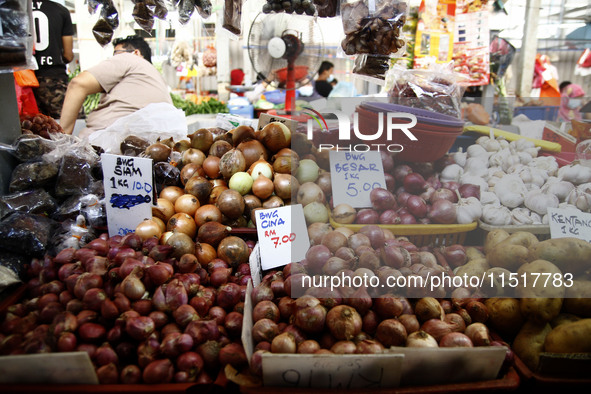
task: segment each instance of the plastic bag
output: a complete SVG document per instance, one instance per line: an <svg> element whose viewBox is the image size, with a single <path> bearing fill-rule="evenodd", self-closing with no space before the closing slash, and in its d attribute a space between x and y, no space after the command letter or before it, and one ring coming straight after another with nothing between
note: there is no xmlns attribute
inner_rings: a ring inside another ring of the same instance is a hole
<svg viewBox="0 0 591 394"><path fill-rule="evenodd" d="M10 194L0 197L0 218L2 218L12 211L18 211L35 214L40 214L51 215L57 208L57 201L47 193L44 189L39 188L32 190Z"/></svg>
<svg viewBox="0 0 591 394"><path fill-rule="evenodd" d="M104 193L100 195L96 194L77 194L70 197L63 202L54 213L51 218L59 222L63 222L67 220L75 220L78 215L83 215L88 226L96 228L102 228L106 226L106 213L104 205Z"/></svg>
<svg viewBox="0 0 591 394"><path fill-rule="evenodd" d="M225 0L224 12L223 17L223 23L222 27L236 35L241 35L241 22L242 2L239 0Z"/></svg>
<svg viewBox="0 0 591 394"><path fill-rule="evenodd" d="M114 31L119 25L119 18L117 9L111 0L99 0L99 4L102 5L100 15L100 17L92 29L93 34L97 42L102 46L104 46L111 42Z"/></svg>
<svg viewBox="0 0 591 394"><path fill-rule="evenodd" d="M30 25L29 22L29 16L31 12L31 3L25 0L0 0L0 72L12 72L21 69L32 68L33 65L30 59L32 55L33 43L32 35L29 34Z"/></svg>
<svg viewBox="0 0 591 394"><path fill-rule="evenodd" d="M49 242L48 249L48 253L52 255L56 255L61 251L67 248L79 249L84 246L89 242L96 238L96 234L94 230L87 226L86 220L83 215L78 215L74 220L69 219L61 223L61 226L57 227Z"/></svg>
<svg viewBox="0 0 591 394"><path fill-rule="evenodd" d="M0 144L0 150L8 152L17 158L21 162L34 161L38 161L41 159L42 155L52 150L55 145L53 141L45 139L37 135L31 134L24 134L19 136L12 145L4 144Z"/></svg>
<svg viewBox="0 0 591 394"><path fill-rule="evenodd" d="M458 84L459 76L448 69L449 65L443 65L433 70L409 70L396 65L391 69L389 77L393 80L393 85L388 94L392 103L399 104L416 108L420 108L456 117L461 119L461 100L465 88Z"/></svg>
<svg viewBox="0 0 591 394"><path fill-rule="evenodd" d="M169 163L165 162L159 162L153 165L154 177L154 181L156 188L158 195L164 187L171 186L178 186L180 182L180 170L175 166Z"/></svg>
<svg viewBox="0 0 591 394"><path fill-rule="evenodd" d="M9 192L14 193L38 188L42 188L53 184L58 174L58 166L55 164L42 161L40 162L24 163L16 166L12 173L11 180L9 186Z"/></svg>
<svg viewBox="0 0 591 394"><path fill-rule="evenodd" d="M195 3L195 8L197 9L198 13L203 19L208 19L211 15L212 9L212 5L210 0L196 0Z"/></svg>
<svg viewBox="0 0 591 394"><path fill-rule="evenodd" d="M18 70L13 73L15 81L19 86L24 87L39 87L39 83L37 79L33 70L29 69L23 70Z"/></svg>
<svg viewBox="0 0 591 394"><path fill-rule="evenodd" d="M152 13L154 17L159 18L157 19L165 20L168 14L168 9L164 3L163 0L145 0L145 3L148 8Z"/></svg>
<svg viewBox="0 0 591 394"><path fill-rule="evenodd" d="M20 278L24 278L26 272L25 265L30 262L30 258L17 253L8 252L0 249L0 291L3 291L7 287L21 282Z"/></svg>
<svg viewBox="0 0 591 394"><path fill-rule="evenodd" d="M175 140L179 140L186 139L187 133L187 127L184 112L167 103L152 103L134 113L119 119L105 129L94 132L88 136L88 141L93 145L99 146L104 149L105 153L121 154L120 147L121 142L130 135L134 135L147 140L151 143L155 143L159 137L163 139L171 137Z"/></svg>
<svg viewBox="0 0 591 394"><path fill-rule="evenodd" d="M337 16L339 9L339 4L338 0L314 0L313 2L315 5L318 13L318 17L333 17Z"/></svg>
<svg viewBox="0 0 591 394"><path fill-rule="evenodd" d="M0 223L0 248L29 256L42 257L55 230L56 224L53 220L41 215L30 214L19 212L14 212L4 218Z"/></svg>
<svg viewBox="0 0 591 394"><path fill-rule="evenodd" d="M406 1L378 0L343 0L340 8L345 37L341 43L341 47L347 55L362 53L386 55L397 52L406 45L402 37L402 28L406 20L407 6Z"/></svg>
<svg viewBox="0 0 591 394"><path fill-rule="evenodd" d="M153 28L154 22L154 17L153 8L149 7L147 3L143 1L134 0L135 5L133 9L132 14L136 23L144 30L149 33L151 33Z"/></svg>
<svg viewBox="0 0 591 394"><path fill-rule="evenodd" d="M190 19L194 11L195 7L195 0L180 0L177 5L178 9L179 17L179 22L182 24L186 24Z"/></svg>
<svg viewBox="0 0 591 394"><path fill-rule="evenodd" d="M358 55L355 60L354 64L353 73L383 80L386 76L390 67L390 63L391 59L390 56L384 55Z"/></svg>

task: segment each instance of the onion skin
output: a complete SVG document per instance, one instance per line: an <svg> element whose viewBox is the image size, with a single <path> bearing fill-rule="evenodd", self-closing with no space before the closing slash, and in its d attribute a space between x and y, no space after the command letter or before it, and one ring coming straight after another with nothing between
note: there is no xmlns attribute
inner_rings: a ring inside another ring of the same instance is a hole
<svg viewBox="0 0 591 394"><path fill-rule="evenodd" d="M469 337L462 333L456 332L451 333L447 334L440 339L439 343L440 347L473 347L472 342Z"/></svg>
<svg viewBox="0 0 591 394"><path fill-rule="evenodd" d="M466 325L464 319L459 314L455 313L450 313L445 315L444 321L450 324L451 326L451 330L454 332L464 332L466 328Z"/></svg>
<svg viewBox="0 0 591 394"><path fill-rule="evenodd" d="M469 337L472 342L474 346L490 346L491 342L489 331L487 326L482 323L477 322L471 324L465 329L464 334Z"/></svg>

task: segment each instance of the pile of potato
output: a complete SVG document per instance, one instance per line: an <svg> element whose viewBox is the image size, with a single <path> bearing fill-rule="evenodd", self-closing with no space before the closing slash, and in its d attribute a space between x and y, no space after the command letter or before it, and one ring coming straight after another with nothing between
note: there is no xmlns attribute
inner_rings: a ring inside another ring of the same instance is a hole
<svg viewBox="0 0 591 394"><path fill-rule="evenodd" d="M555 353L591 353L591 276L587 272L591 267L591 243L574 238L565 238L540 241L532 233L520 232L510 234L503 230L493 230L487 236L482 255L472 250L467 264L457 269L455 274L486 275L492 272L499 278L504 275L504 287L500 286L500 281L495 281L494 297L486 300L485 304L488 308L490 316L487 324L506 340L512 340L512 347L517 356L533 371L537 370L542 352ZM509 286L512 277L515 287ZM550 280L544 280L550 274Z"/></svg>

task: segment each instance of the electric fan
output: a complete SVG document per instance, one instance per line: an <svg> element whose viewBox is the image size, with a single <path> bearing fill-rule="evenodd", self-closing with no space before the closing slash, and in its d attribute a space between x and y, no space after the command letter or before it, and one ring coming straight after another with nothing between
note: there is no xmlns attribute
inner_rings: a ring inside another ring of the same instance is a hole
<svg viewBox="0 0 591 394"><path fill-rule="evenodd" d="M312 81L322 58L324 51L322 34L314 17L281 13L275 13L267 14L259 13L255 18L250 28L247 41L249 57L255 72L265 78L266 82L279 89L285 89L285 111L289 116L295 109L296 89Z"/></svg>

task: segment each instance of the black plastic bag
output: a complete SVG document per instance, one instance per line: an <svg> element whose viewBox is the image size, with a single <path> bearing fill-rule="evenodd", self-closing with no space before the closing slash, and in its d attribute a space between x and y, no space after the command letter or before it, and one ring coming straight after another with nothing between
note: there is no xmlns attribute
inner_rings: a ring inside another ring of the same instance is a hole
<svg viewBox="0 0 591 394"><path fill-rule="evenodd" d="M0 222L0 248L13 252L35 257L42 257L46 250L50 240L55 230L56 224L53 220L41 215L30 214L19 212L13 212Z"/></svg>
<svg viewBox="0 0 591 394"><path fill-rule="evenodd" d="M93 34L97 42L102 46L104 46L111 42L114 31L119 25L118 11L111 0L100 0L99 2L102 6L100 14L100 17L92 29Z"/></svg>
<svg viewBox="0 0 591 394"><path fill-rule="evenodd" d="M163 0L146 0L145 2L148 7L152 12L155 17L162 20L165 20L167 15L168 15L168 10Z"/></svg>
<svg viewBox="0 0 591 394"><path fill-rule="evenodd" d="M339 9L339 4L338 0L314 0L313 2L315 5L318 13L318 17L336 17Z"/></svg>
<svg viewBox="0 0 591 394"><path fill-rule="evenodd" d="M57 203L54 198L49 195L44 189L39 188L37 189L10 194L0 197L0 218L4 217L12 211L18 211L35 214L40 214L51 215L57 208Z"/></svg>
<svg viewBox="0 0 591 394"><path fill-rule="evenodd" d="M132 13L134 19L142 29L151 34L153 28L154 22L154 16L153 9L149 7L147 3L142 1L134 1L135 4Z"/></svg>

